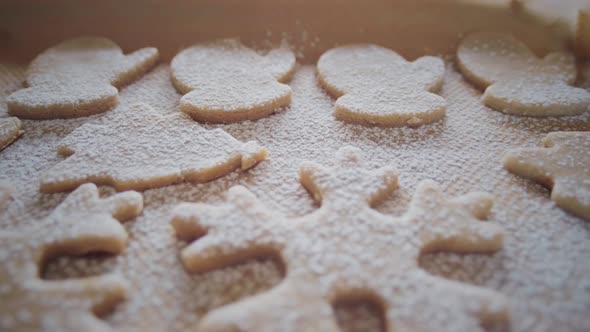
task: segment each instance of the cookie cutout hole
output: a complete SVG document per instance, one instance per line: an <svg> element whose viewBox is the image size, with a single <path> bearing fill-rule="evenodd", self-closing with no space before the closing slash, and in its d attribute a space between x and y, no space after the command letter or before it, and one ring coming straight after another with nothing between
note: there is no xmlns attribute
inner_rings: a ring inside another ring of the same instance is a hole
<svg viewBox="0 0 590 332"><path fill-rule="evenodd" d="M116 264L116 259L112 254L106 253L93 253L80 256L67 256L61 255L49 257L40 265L41 278L45 280L62 280L76 278L82 278L103 275L113 271Z"/></svg>
<svg viewBox="0 0 590 332"><path fill-rule="evenodd" d="M381 300L377 296L366 292L360 291L345 296L341 296L332 303L336 318L337 324L342 332L382 332L386 331L385 314L384 307Z"/></svg>

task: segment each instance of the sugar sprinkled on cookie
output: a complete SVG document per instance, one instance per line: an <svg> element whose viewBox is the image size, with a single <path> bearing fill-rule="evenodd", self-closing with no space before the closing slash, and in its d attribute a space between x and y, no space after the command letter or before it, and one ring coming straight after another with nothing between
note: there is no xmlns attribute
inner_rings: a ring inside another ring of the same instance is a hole
<svg viewBox="0 0 590 332"><path fill-rule="evenodd" d="M295 55L285 44L262 55L244 46L236 39L225 39L215 42L192 46L182 51L174 57L171 64L173 84L179 92L184 94L180 102L180 110L199 122L227 123L258 119L273 114L291 103L291 88L282 82L290 80L295 68Z"/></svg>
<svg viewBox="0 0 590 332"><path fill-rule="evenodd" d="M435 331L453 317L462 317L460 330L483 331L480 325L509 321L509 311L505 297L493 291L431 276L419 267L417 260L422 252L444 251L462 253L494 253L503 247L503 229L498 225L480 221L486 218L492 206L492 198L490 194L475 192L448 200L436 183L427 179L419 185L407 213L399 218L384 215L371 209L397 188L398 172L390 167L366 170L359 148L345 147L338 151L335 167L329 168L309 161L300 166L300 181L317 203L321 204L320 209L308 215L290 220L268 208L243 186L230 188L224 204L182 203L173 210L171 222L179 238L193 242L182 251L181 258L187 271L203 272L240 262L247 258L274 254L280 256L286 266L287 274L284 280L271 290L209 312L200 323L200 331L275 331L288 329L295 331L338 331L331 304L344 298L375 299L383 308L387 328L391 330L417 328L423 331ZM438 312L434 316L425 313Z"/></svg>
<svg viewBox="0 0 590 332"><path fill-rule="evenodd" d="M546 148L515 149L508 152L504 160L504 165L507 170L518 175L529 178L551 188L551 199L564 209L580 217L590 221L590 132L552 132L547 135L543 142Z"/></svg>
<svg viewBox="0 0 590 332"><path fill-rule="evenodd" d="M254 142L241 143L221 129L208 130L191 120L187 115L180 113L163 116L146 104L140 103L129 106L124 116L115 121L105 125L86 124L76 129L58 145L58 153L68 158L49 169L42 177L41 188L43 192L69 191L86 182L111 185L118 190L140 190L165 186L185 181L206 182L225 175L236 169L249 169L265 158L268 151Z"/></svg>
<svg viewBox="0 0 590 332"><path fill-rule="evenodd" d="M22 118L39 119L71 118L87 116L107 111L116 105L118 101L118 93L117 89L141 76L156 64L158 57L158 50L154 48L146 48L138 50L128 55L124 55L118 45L109 39L98 37L83 37L67 40L43 52L32 61L27 72L26 82L28 87L12 93L7 99L8 113Z"/></svg>
<svg viewBox="0 0 590 332"><path fill-rule="evenodd" d="M339 47L329 50L320 57L317 65L320 84L333 96L337 98L335 105L335 118L351 123L381 126L404 126L415 127L441 120L445 116L446 106L445 99L433 93L441 88L444 72L444 64L441 59L429 56L422 57L413 62L409 62L393 51L376 45L360 44Z"/></svg>
<svg viewBox="0 0 590 332"><path fill-rule="evenodd" d="M575 58L571 54L560 52L550 53L541 59L536 57L522 42L507 34L488 32L473 33L465 38L459 47L457 57L460 70L467 79L480 88L485 90L482 99L484 104L496 110L509 114L540 117L549 116L563 116L580 114L588 110L590 106L590 92L572 86L576 78Z"/></svg>
<svg viewBox="0 0 590 332"><path fill-rule="evenodd" d="M124 192L103 199L99 198L96 186L92 184L85 184L72 193L42 223L43 227L36 226L29 229L22 229L18 232L0 231L0 320L0 330L7 331L106 331L109 327L94 315L106 313L126 297L126 281L116 274L104 275L86 278L55 281L41 280L39 276L45 262L56 256L65 255L80 255L99 252L118 254L124 250L128 234L119 222L133 218L141 213L143 206L142 196L135 192Z"/></svg>

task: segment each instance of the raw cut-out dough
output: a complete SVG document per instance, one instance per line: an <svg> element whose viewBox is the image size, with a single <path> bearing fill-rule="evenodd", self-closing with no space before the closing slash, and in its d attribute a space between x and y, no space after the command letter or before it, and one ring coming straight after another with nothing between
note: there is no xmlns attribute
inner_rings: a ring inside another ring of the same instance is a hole
<svg viewBox="0 0 590 332"><path fill-rule="evenodd" d="M384 215L372 209L397 187L397 172L388 166L373 171L364 169L359 149L347 147L339 150L335 167L329 169L311 162L300 167L300 181L322 208L308 215L291 221L268 208L244 187L238 186L229 189L227 203L217 206L200 203L182 203L173 210L171 222L179 238L190 241L202 237L183 249L181 258L187 270L194 272L207 271L242 261L248 257L275 254L281 257L286 267L287 275L280 285L269 291L211 311L200 323L200 331L280 331L287 326L295 331L338 331L331 304L342 299L368 298L383 306L387 329L398 331L414 330L437 331L451 319L461 316L467 318L460 331L483 331L480 324L508 320L508 307L503 297L495 292L430 275L419 267L417 260L422 252L445 251L464 253L491 253L503 248L503 230L497 225L479 221L487 216L492 204L492 197L485 193L472 193L449 200L433 181L422 182L418 187L408 212L399 218Z"/></svg>
<svg viewBox="0 0 590 332"><path fill-rule="evenodd" d="M7 118L0 118L0 151L1 151L13 142L24 133L21 128L21 122L18 118L14 117L9 117Z"/></svg>
<svg viewBox="0 0 590 332"><path fill-rule="evenodd" d="M465 38L459 48L457 57L460 70L466 78L480 88L485 90L482 99L484 104L496 110L509 114L540 117L549 116L562 116L579 114L585 112L590 106L590 93L582 89L571 86L576 78L575 58L570 54L557 52L549 54L540 60L528 48L525 44L506 34L486 32L472 34Z"/></svg>
<svg viewBox="0 0 590 332"><path fill-rule="evenodd" d="M141 190L164 186L184 181L205 182L222 176L238 168L245 170L254 166L266 157L268 151L253 141L241 143L221 129L209 130L201 127L184 114L176 113L165 117L146 104L138 103L129 107L125 116L118 121L106 125L86 124L76 129L58 145L58 153L68 158L56 165L42 176L41 191L46 192L68 191L86 182L113 186L118 190Z"/></svg>
<svg viewBox="0 0 590 332"><path fill-rule="evenodd" d="M336 118L350 123L385 126L407 126L414 127L438 121L444 117L446 110L446 99L431 92L439 90L442 84L444 72L444 62L439 58L428 56L422 57L413 62L409 62L392 50L375 45L359 44L339 47L329 50L320 57L317 65L319 82L330 94L336 98L335 113Z"/></svg>
<svg viewBox="0 0 590 332"><path fill-rule="evenodd" d="M0 231L0 329L6 331L107 331L109 327L95 316L107 312L126 297L126 284L123 278L113 274L79 279L49 281L40 279L40 270L46 261L56 256L69 255L80 255L99 252L118 254L124 250L128 234L119 222L138 216L143 207L142 196L135 192L120 193L104 199L99 198L96 186L92 184L86 184L75 191L48 216L41 227L16 232Z"/></svg>
<svg viewBox="0 0 590 332"><path fill-rule="evenodd" d="M515 174L532 179L552 189L551 198L560 207L590 222L590 132L552 132L547 135L543 141L545 148L515 149L508 152L504 159L504 165L507 170Z"/></svg>
<svg viewBox="0 0 590 332"><path fill-rule="evenodd" d="M289 86L281 83L290 80L295 68L295 56L285 43L279 48L262 55L244 46L236 39L226 39L207 44L197 45L187 48L174 57L171 64L172 81L178 91L184 94L180 102L180 110L188 114L196 121L218 123L230 123L245 120L255 120L272 114L291 103L291 90Z"/></svg>
<svg viewBox="0 0 590 332"><path fill-rule="evenodd" d="M83 37L65 41L45 51L32 61L27 73L27 83L29 87L16 91L7 98L8 110L10 114L23 118L40 119L69 118L87 116L109 110L118 103L118 88L138 78L156 64L158 57L158 51L154 48L144 48L125 56L117 44L106 38L94 37Z"/></svg>

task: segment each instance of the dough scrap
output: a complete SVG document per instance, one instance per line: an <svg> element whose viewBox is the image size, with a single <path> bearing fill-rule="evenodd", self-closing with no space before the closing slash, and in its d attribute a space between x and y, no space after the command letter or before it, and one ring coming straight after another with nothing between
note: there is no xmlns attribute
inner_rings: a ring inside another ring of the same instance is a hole
<svg viewBox="0 0 590 332"><path fill-rule="evenodd" d="M509 320L507 303L503 296L493 291L429 275L418 266L417 259L422 252L443 251L462 253L491 253L503 248L503 231L500 226L478 220L486 218L492 205L492 197L488 194L475 192L449 200L433 181L424 181L418 187L408 212L402 217L387 216L371 209L397 188L398 173L391 166L369 171L364 168L359 149L347 147L338 152L336 165L331 169L308 161L300 167L300 181L321 208L309 215L290 220L269 209L244 187L236 186L229 190L226 202L218 206L200 203L183 203L174 208L171 221L178 238L189 241L202 237L183 249L180 256L185 268L192 272L203 272L240 262L249 257L274 254L282 258L288 272L281 284L269 291L211 311L200 322L200 331L278 331L287 326L296 331L338 331L331 304L343 298L374 298L383 308L388 330L407 330L434 331L445 325L445 321L459 315L469 317L463 331L483 331L480 324ZM414 308L428 308L425 312L438 312L437 317L423 316Z"/></svg>
<svg viewBox="0 0 590 332"><path fill-rule="evenodd" d="M576 78L576 68L574 56L568 53L558 52L550 53L540 60L529 50L527 46L510 35L506 34L489 32L473 33L463 40L458 50L457 57L460 70L465 77L478 87L485 90L482 100L485 105L507 114L541 117L552 116L564 116L580 114L588 110L590 106L590 93L582 89L572 86Z"/></svg>
<svg viewBox="0 0 590 332"><path fill-rule="evenodd" d="M559 207L590 222L590 132L552 132L547 135L543 141L545 148L515 149L508 152L504 159L504 167L510 172L523 177L529 178L551 189L551 198Z"/></svg>
<svg viewBox="0 0 590 332"><path fill-rule="evenodd" d="M81 117L104 112L114 107L118 101L118 93L117 89L131 82L144 74L156 64L159 55L157 48L144 48L127 55L123 54L119 46L109 39L98 37L82 37L65 41L43 52L32 61L27 73L27 80L28 87L15 92L7 98L8 112L18 117L39 120L44 119L67 118Z"/></svg>
<svg viewBox="0 0 590 332"><path fill-rule="evenodd" d="M335 105L335 117L348 123L384 126L406 126L415 127L441 120L446 113L446 102L444 98L433 93L441 88L445 68L444 63L440 58L428 56L422 57L413 62L409 62L390 49L371 44L356 44L334 48L324 53L320 58L317 65L319 82L328 92L337 99Z"/></svg>
<svg viewBox="0 0 590 332"><path fill-rule="evenodd" d="M14 117L10 117L6 118L0 118L0 151L1 151L8 146L17 139L23 134L23 130L21 128L21 122L18 118Z"/></svg>
<svg viewBox="0 0 590 332"><path fill-rule="evenodd" d="M52 281L44 280L39 277L44 262L56 256L67 255L80 255L99 252L118 254L124 250L127 238L127 234L120 222L130 219L141 213L143 206L142 196L135 192L120 193L104 199L99 198L96 186L92 184L85 184L68 196L43 222L44 226L16 232L0 231L0 320L0 331L108 331L109 327L95 316L107 312L126 297L126 282L119 275L111 274L87 278Z"/></svg>
<svg viewBox="0 0 590 332"><path fill-rule="evenodd" d="M290 80L295 68L295 56L285 43L279 48L262 55L244 46L236 39L225 39L215 42L189 47L175 56L171 63L172 81L177 90L185 95L180 100L180 110L199 122L229 123L262 118L272 114L291 103L291 88L283 82Z"/></svg>
<svg viewBox="0 0 590 332"><path fill-rule="evenodd" d="M164 117L147 104L139 103L130 106L125 117L119 121L106 125L86 124L76 129L59 143L57 152L67 158L53 167L42 176L41 192L54 192L71 190L83 183L89 182L114 186L118 190L142 190L170 185L181 181L206 182L225 175L238 168L247 170L266 158L267 150L253 141L241 143L221 129L209 130L201 127L184 114L177 113Z"/></svg>

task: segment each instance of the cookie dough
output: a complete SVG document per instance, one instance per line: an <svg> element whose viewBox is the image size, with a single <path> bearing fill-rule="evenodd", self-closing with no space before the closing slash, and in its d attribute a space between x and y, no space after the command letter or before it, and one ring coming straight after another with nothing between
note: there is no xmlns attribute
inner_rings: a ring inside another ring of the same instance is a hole
<svg viewBox="0 0 590 332"><path fill-rule="evenodd" d="M590 222L590 132L552 132L547 135L543 141L545 148L514 149L508 152L504 159L504 167L510 172L533 180L551 188L551 198L560 207Z"/></svg>
<svg viewBox="0 0 590 332"><path fill-rule="evenodd" d="M147 104L139 103L130 106L118 121L106 125L86 124L76 129L59 144L57 149L59 154L67 158L50 169L42 176L41 191L46 192L68 191L86 182L110 185L119 190L141 190L169 185L184 181L199 182L206 182L225 175L236 169L247 170L266 158L267 151L253 141L244 143L238 141L221 129L208 130L202 127L180 112L164 117Z"/></svg>
<svg viewBox="0 0 590 332"><path fill-rule="evenodd" d="M286 267L286 276L280 284L271 290L219 308L208 313L200 322L200 331L277 331L286 326L298 331L338 331L331 304L342 299L371 299L383 307L386 326L392 330L437 331L445 320L466 317L460 331L483 331L481 325L510 319L506 301L501 295L490 290L430 275L419 267L417 260L421 253L439 251L462 253L494 253L503 247L503 230L499 225L479 221L486 218L492 206L492 198L489 194L473 192L450 200L433 181L424 181L418 187L407 213L400 217L385 216L372 208L397 188L398 173L391 166L369 171L364 168L359 149L348 147L339 150L334 167L328 168L308 161L300 167L300 181L321 207L311 214L290 220L268 208L243 186L230 188L226 202L218 206L201 203L184 203L173 209L171 222L179 238L193 242L183 249L180 258L189 272L203 272L240 262L250 257L269 256L280 257Z"/></svg>
<svg viewBox="0 0 590 332"><path fill-rule="evenodd" d="M446 101L442 97L432 93L439 90L442 84L444 71L444 63L440 58L428 56L422 57L410 63L393 51L376 45L366 44L358 44L339 47L329 50L320 57L317 65L319 82L336 100L334 113L336 118L350 123L393 127L402 126L415 127L441 120L446 113Z"/></svg>
<svg viewBox="0 0 590 332"><path fill-rule="evenodd" d="M157 63L158 57L158 50L154 48L144 48L127 55L123 54L119 46L109 39L98 37L83 37L65 41L43 52L33 60L28 69L26 77L27 88L16 91L7 98L8 113L22 118L37 119L71 118L87 116L107 111L116 105L118 101L118 89L141 76Z"/></svg>
<svg viewBox="0 0 590 332"><path fill-rule="evenodd" d="M180 110L199 122L229 123L262 118L279 111L291 103L291 88L283 82L290 80L295 68L295 55L285 44L262 55L244 46L236 39L226 39L210 43L192 46L182 51L171 62L172 81L177 90L184 95L180 102Z"/></svg>
<svg viewBox="0 0 590 332"><path fill-rule="evenodd" d="M8 146L17 139L23 134L23 130L21 128L21 122L18 118L14 117L7 118L0 118L0 151L1 151Z"/></svg>
<svg viewBox="0 0 590 332"><path fill-rule="evenodd" d="M119 254L124 250L127 238L127 234L120 222L136 217L143 208L142 196L135 192L120 193L104 199L99 198L97 188L92 184L85 184L69 195L46 219L40 222L41 226L17 232L0 231L0 325L1 331L108 331L108 326L95 316L106 313L126 297L126 282L122 277L112 274L85 278L54 281L43 280L39 276L45 262L54 257L62 255L83 255L89 253L102 253Z"/></svg>
<svg viewBox="0 0 590 332"><path fill-rule="evenodd" d="M465 38L458 49L457 56L459 67L464 76L478 87L485 90L481 100L484 104L494 109L508 114L539 117L577 115L590 109L590 92L583 89L572 86L576 78L576 67L574 55L559 52L551 53L540 59L524 44L510 35L506 34L489 32L481 32L472 34Z"/></svg>

